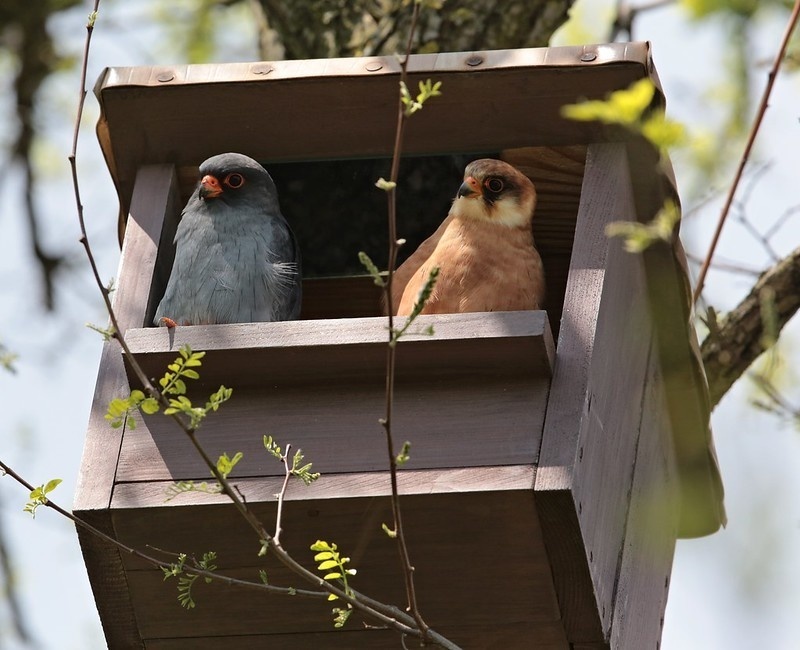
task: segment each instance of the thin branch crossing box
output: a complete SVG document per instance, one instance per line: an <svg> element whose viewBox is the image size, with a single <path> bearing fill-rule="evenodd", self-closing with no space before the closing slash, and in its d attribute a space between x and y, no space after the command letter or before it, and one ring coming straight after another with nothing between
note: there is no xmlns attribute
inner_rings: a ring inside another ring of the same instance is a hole
<svg viewBox="0 0 800 650"><path fill-rule="evenodd" d="M478 157L502 157L531 177L539 193L533 230L549 282L546 311L426 316L420 322L435 325L435 336L412 336L398 347L395 436L412 442L411 460L398 476L421 610L432 627L466 648L657 648L676 536L708 534L720 526L718 476L710 454L705 378L691 344L687 281L678 244L659 243L643 254L630 254L604 231L611 220L650 221L675 190L648 145L615 129L562 119L561 106L587 98L596 99L646 76L657 82L647 43L422 55L409 59L410 80L441 80L443 93L408 122L400 187L399 229L409 252L440 223L461 180L464 163ZM97 131L122 203L122 257L114 306L133 355L152 377L159 377L184 343L207 352L194 398L203 399L221 384L234 387L233 399L205 421L196 435L210 455L245 453L231 477L249 505L273 526L283 467L262 448L264 434L301 449L323 477L309 487L293 481L286 498L283 542L298 560L313 568L311 545L317 538L336 542L358 570L353 586L383 602L406 605L396 546L380 529L391 520L386 452L382 429L386 327L374 284L357 269L359 248L379 259L386 246L385 197L371 185L386 172L393 142L400 65L394 58L346 59L107 69L96 88L103 112ZM276 180L283 211L299 237L305 268L302 321L164 328L149 326L171 268L174 229L203 159L228 150L261 160ZM224 497L194 492L165 501L173 481L211 479L185 436L163 415L147 416L134 428L111 429L104 418L108 403L137 385L115 341L103 351L75 506L76 514L130 546L156 553L217 554L220 572L256 582L263 567L274 585L307 587L269 558L258 558L259 541ZM365 628L355 617L343 631L334 630L326 602L264 595L216 583L195 585L196 609L184 611L161 572L78 530L109 647L178 650L210 648L398 648L394 631Z"/></svg>

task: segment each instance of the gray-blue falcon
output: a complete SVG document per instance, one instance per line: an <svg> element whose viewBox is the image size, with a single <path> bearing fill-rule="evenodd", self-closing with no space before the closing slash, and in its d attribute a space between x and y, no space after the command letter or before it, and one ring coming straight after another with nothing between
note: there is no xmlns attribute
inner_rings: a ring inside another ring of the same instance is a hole
<svg viewBox="0 0 800 650"><path fill-rule="evenodd" d="M224 153L207 159L199 168L200 182L185 207L175 237L176 250L174 263L165 293L156 311L154 323L158 325L189 325L290 320L298 318L301 304L301 266L300 253L293 233L280 211L276 189L271 177L257 161L239 153Z"/></svg>

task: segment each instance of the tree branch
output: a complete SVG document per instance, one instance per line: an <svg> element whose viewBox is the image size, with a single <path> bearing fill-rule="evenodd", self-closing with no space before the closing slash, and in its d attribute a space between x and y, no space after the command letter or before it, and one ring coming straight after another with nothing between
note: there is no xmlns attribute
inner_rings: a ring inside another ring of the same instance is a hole
<svg viewBox="0 0 800 650"><path fill-rule="evenodd" d="M766 348L764 339L765 329L761 308L763 291L772 292L775 297L774 330L770 335L776 337L800 307L800 246L789 255L762 274L745 299L722 320L710 328L711 332L702 343L701 350L708 380L712 408L717 404L735 382Z"/></svg>
<svg viewBox="0 0 800 650"><path fill-rule="evenodd" d="M787 49L790 38L800 17L800 0L795 0L794 6L786 27L780 46L768 75L767 83L763 92L760 104L732 183L720 216L707 254L703 265L700 270L692 300L693 304L696 304L703 289L706 275L716 248L721 232L729 212L747 162L767 109L769 105L769 100L774 83Z"/></svg>

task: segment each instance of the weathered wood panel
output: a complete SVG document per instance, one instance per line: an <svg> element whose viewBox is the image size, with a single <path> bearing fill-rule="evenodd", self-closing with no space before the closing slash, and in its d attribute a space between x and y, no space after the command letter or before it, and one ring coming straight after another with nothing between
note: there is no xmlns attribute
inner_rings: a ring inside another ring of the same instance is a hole
<svg viewBox="0 0 800 650"><path fill-rule="evenodd" d="M632 474L641 400L641 388L649 343L649 330L641 319L647 306L640 293L644 288L641 268L637 268L637 259L622 252L618 242L611 245L605 234L605 225L614 219L635 218L624 144L590 145L587 154L585 176L557 349L557 355L536 480L537 499L541 512L549 513L544 542L553 553L553 569L570 641L601 642L607 637L613 611L613 590L626 513L626 497ZM574 562L588 564L597 601L592 603L572 588L582 589L582 582L574 582L573 576L585 576L583 567L569 566ZM564 555L559 548L572 539L583 539L585 554ZM580 531L573 530L576 522L580 523Z"/></svg>
<svg viewBox="0 0 800 650"><path fill-rule="evenodd" d="M391 154L399 65L394 57L331 60L108 69L97 83L96 92L101 102L101 139L108 161L113 161L123 204L127 204L136 168L145 162L169 161L179 165L194 165L220 151L241 151L265 161L340 158L345 151L364 158ZM404 144L405 153L477 152L532 145L571 145L600 140L607 130L600 124L567 120L560 115L560 106L586 98L602 98L609 90L620 89L650 74L650 55L647 43L418 55L410 58L411 86L429 77L442 81L446 92L410 122ZM482 96L514 98L503 104L503 120L498 120L496 102L473 102L469 111L464 111L464 97L474 96L477 88ZM219 127L211 131L204 128L209 105L216 106Z"/></svg>
<svg viewBox="0 0 800 650"><path fill-rule="evenodd" d="M131 206L118 275L118 285L113 295L115 311L122 331L146 325L145 319L148 305L161 297L153 296L153 279L158 258L164 255L159 249L159 245L164 240L163 231L170 224L173 230L181 206L176 174L173 165L144 165L138 172L136 180L136 191L131 202ZM168 270L172 260L169 264L163 264L158 276L165 281L168 276ZM170 250L162 246L162 250Z"/></svg>
<svg viewBox="0 0 800 650"><path fill-rule="evenodd" d="M674 450L672 445L669 416L664 394L665 385L659 362L657 345L654 341L651 350L643 403L641 430L636 457L636 464L621 562L616 588L611 638L612 647L618 650L658 649L661 636L678 523L678 487Z"/></svg>
<svg viewBox="0 0 800 650"><path fill-rule="evenodd" d="M143 646L138 623L134 614L133 598L129 588L128 575L123 565L118 549L78 526L78 537L91 585L96 607L98 611L108 647L113 650L119 649L134 650ZM111 511L96 509L74 513L90 525L112 537L116 536L113 527Z"/></svg>
<svg viewBox="0 0 800 650"><path fill-rule="evenodd" d="M309 648L322 648L326 650L382 650L398 647L400 642L397 632L381 629L351 629L318 633L274 635L258 635L178 639L154 639L145 641L147 650L218 650L223 647L227 650L251 650L255 648L268 648L272 650L293 650ZM468 628L470 641L462 647L484 650L528 650L534 647L538 650L573 650L565 641L559 624L541 624L534 625L517 623L482 627L467 625L437 627L436 631L448 638L456 638ZM410 638L406 642L407 648L416 647ZM537 640L535 646L530 643L533 638Z"/></svg>
<svg viewBox="0 0 800 650"><path fill-rule="evenodd" d="M532 492L528 489L491 492L421 494L404 496L404 514L412 552L420 604L431 625L461 630L455 635L468 645L472 629L487 631L499 621L526 626L530 634L539 628L557 630L559 615L535 513ZM279 634L293 632L331 632L328 602L265 596L217 584L197 586L198 609L187 614L177 603L175 585L164 582L159 571L134 569L127 572L139 622L145 638L239 634ZM319 536L337 543L359 571L352 585L367 594L403 606L404 596L395 543L380 530L380 523L391 519L388 498L365 498L312 500L286 503L284 543L297 558L312 558L308 545ZM208 506L147 508L145 520L141 510L116 510L114 516L117 534L130 544L170 545L171 550L197 554L214 547L218 551L219 569L231 576L258 580L258 568L266 567L272 584L302 586L271 558L257 559L258 541L229 504ZM256 503L253 509L267 522L274 522L275 504ZM213 610L203 610L203 599L214 601Z"/></svg>
<svg viewBox="0 0 800 650"><path fill-rule="evenodd" d="M596 596L606 638L610 630L613 612L613 593L618 573L636 454L642 410L642 397L652 333L647 301L642 256L624 252L620 238L609 239L602 298L598 314L588 383L585 413L580 423L573 493L577 506ZM595 215L598 221L606 222L617 219L634 220L630 181L621 180L615 187L621 202L615 212ZM624 150L620 148L614 167L627 172Z"/></svg>
<svg viewBox="0 0 800 650"><path fill-rule="evenodd" d="M530 465L504 465L497 466L416 470L403 469L398 474L399 491L402 495L413 494L492 492L530 489L533 485L534 467ZM286 502L301 502L316 499L339 499L389 496L390 484L387 471L324 475L307 487L298 481L290 481L285 498ZM119 483L115 485L112 508L129 510L165 506L172 481ZM236 486L248 501L263 503L275 502L283 481L283 477L266 477L235 479ZM226 505L230 500L223 495L198 492L186 492L171 502L174 506L209 505Z"/></svg>
<svg viewBox="0 0 800 650"><path fill-rule="evenodd" d="M196 435L213 459L223 452L243 451L244 459L236 466L235 477L281 475L282 470L263 449L262 435L273 435L280 443L302 448L320 471L327 473L377 470L385 468L386 452L382 429L377 420L384 415L383 388L377 383L349 382L338 384L332 378L326 382L309 382L302 386L280 385L255 389L237 388L235 397L204 423ZM431 380L425 385L401 382L396 388L394 430L398 440L412 442L412 456L408 468L452 467L505 464L527 464L535 462L548 388L547 379L497 378L474 376ZM135 431L127 431L120 454L116 481L140 481L203 478L209 473L187 439L170 419L158 415L145 417ZM478 378L482 383L479 390L474 389Z"/></svg>
<svg viewBox="0 0 800 650"><path fill-rule="evenodd" d="M167 164L142 168L139 174L128 221L128 235L121 253L119 285L114 295L114 304L121 330L141 326L145 308L150 296L150 282L165 215L174 211L177 195L177 184L173 168ZM76 515L108 534L113 535L110 508L113 485L124 429L112 429L104 417L109 401L128 392L128 384L118 342L110 341L104 345L100 363L101 371L98 376L73 506ZM109 647L129 648L142 647L127 582L118 550L78 527L78 536Z"/></svg>
<svg viewBox="0 0 800 650"><path fill-rule="evenodd" d="M374 318L217 326L131 330L129 344L150 375L159 376L183 343L207 351L198 387L189 397L203 399L221 384L235 387L234 398L204 423L197 436L212 456L241 450L245 455L234 474L239 477L280 475L282 469L263 451L262 436L268 433L283 443L301 447L323 473L383 470L386 461L382 430L378 422L384 411L385 319ZM435 324L434 337L416 335L399 344L394 431L399 440L410 440L414 446L409 468L535 463L548 391L552 346L545 312L487 313L421 317L417 329ZM116 478L117 482L203 478L208 472L188 441L171 421L159 415L145 418L143 425L125 433Z"/></svg>

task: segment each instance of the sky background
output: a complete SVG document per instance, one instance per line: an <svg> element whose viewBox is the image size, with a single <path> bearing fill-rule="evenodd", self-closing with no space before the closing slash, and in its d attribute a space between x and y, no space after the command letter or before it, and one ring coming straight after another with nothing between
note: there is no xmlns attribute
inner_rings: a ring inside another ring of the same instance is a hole
<svg viewBox="0 0 800 650"><path fill-rule="evenodd" d="M53 496L62 506L71 506L102 341L83 325L87 321L103 324L106 319L80 244L67 162L79 79L74 69L52 77L43 90L36 114L41 134L35 157L39 182L36 202L46 221L47 243L69 256L71 269L59 282L55 314L42 311L39 280L24 242L26 235L20 213L21 172L7 165L0 181L0 341L20 355L15 376L0 371L0 457L36 485L58 476L65 480ZM755 391L744 379L725 398L711 418L726 489L728 529L707 538L678 542L662 643L664 650L780 649L797 647L797 614L800 603L800 440L794 427L749 406ZM101 648L105 646L73 525L42 508L34 521L22 511L27 495L8 478L0 481L0 524L13 552L17 583L31 629L41 650ZM684 122L696 133L721 119L713 104L728 91L719 85L728 59L723 33L705 24L690 24L680 10L669 8L644 14L636 24L636 40L650 40L671 116ZM746 211L752 224L764 231L786 210L800 203L800 120L800 78L785 74L778 79L753 163L771 166L751 188ZM90 87L103 67L181 62L181 27L192 2L175 2L166 21L153 0L132 3L104 2L94 38L88 76ZM119 252L116 240L117 199L93 132L99 109L90 93L77 157L89 232L104 278L115 277ZM719 212L720 200L713 200L696 212L684 194L683 240L690 254L703 257ZM770 263L765 251L739 223L732 222L723 234L718 256L758 269ZM244 32L238 16L222 13L215 62L256 59L252 34ZM762 19L751 47L758 94L784 28L785 14ZM706 292L719 312L732 308L751 286L754 278L712 270ZM80 57L89 5L65 13L50 26L62 53ZM611 1L581 0L575 7L586 42L604 42ZM798 321L786 328L779 347L785 360L783 379L787 394L800 404L796 373L788 361L798 358ZM786 254L800 243L800 215L789 220L771 241L778 254ZM0 142L7 143L13 135L13 99L7 90L0 94ZM680 190L691 186L691 173L681 154L673 156ZM0 647L19 648L10 642L5 608L0 607ZM13 72L10 61L0 58L0 88L7 89Z"/></svg>

